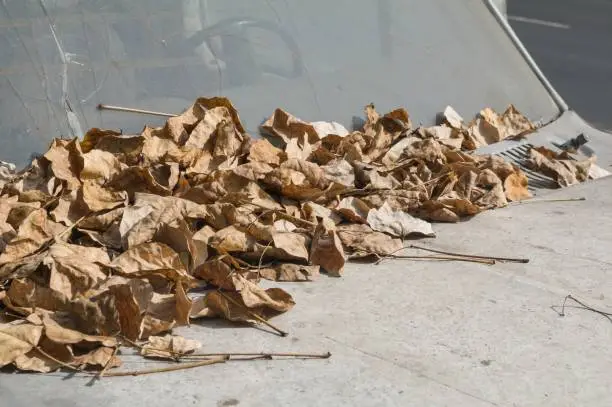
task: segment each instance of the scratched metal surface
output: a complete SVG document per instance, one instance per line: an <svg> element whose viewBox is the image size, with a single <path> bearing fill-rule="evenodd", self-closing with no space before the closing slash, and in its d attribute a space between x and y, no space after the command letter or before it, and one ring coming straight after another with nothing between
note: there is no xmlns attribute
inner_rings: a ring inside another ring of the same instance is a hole
<svg viewBox="0 0 612 407"><path fill-rule="evenodd" d="M374 102L383 110L405 105L417 123L433 123L436 113L449 104L468 117L486 105L501 109L513 102L535 120L548 121L558 113L547 94L480 0L453 1L433 0L339 0L335 1L247 0L129 0L5 0L0 3L0 159L25 165L32 152L43 152L53 136L79 136L90 127L120 128L127 132L140 132L144 123L160 124L163 119L115 112L99 112L95 106L102 103L179 113L198 95L226 95L234 100L249 131L256 134L259 123L279 105L308 120L337 120L350 127L366 103Z"/></svg>

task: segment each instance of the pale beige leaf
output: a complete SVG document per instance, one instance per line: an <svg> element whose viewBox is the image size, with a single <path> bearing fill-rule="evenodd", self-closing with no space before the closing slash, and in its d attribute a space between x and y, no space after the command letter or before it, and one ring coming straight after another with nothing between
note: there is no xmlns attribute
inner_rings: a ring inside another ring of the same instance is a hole
<svg viewBox="0 0 612 407"><path fill-rule="evenodd" d="M312 144L319 140L319 135L312 124L305 122L301 120L281 109L276 109L272 116L265 121L261 128L263 131L274 136L280 137L287 144L291 139L298 138L305 140Z"/></svg>
<svg viewBox="0 0 612 407"><path fill-rule="evenodd" d="M123 191L115 192L102 187L98 184L92 181L84 181L82 189L83 201L85 202L91 211L96 212L104 210L116 209L117 207L126 205L128 197L126 192Z"/></svg>
<svg viewBox="0 0 612 407"><path fill-rule="evenodd" d="M54 139L48 151L42 156L50 162L50 168L56 178L65 181L69 190L75 190L79 188L81 183L78 177L83 167L83 160L82 153L78 139L69 140Z"/></svg>
<svg viewBox="0 0 612 407"><path fill-rule="evenodd" d="M282 149L273 146L268 140L264 139L259 139L254 142L251 146L249 150L249 161L256 161L276 166L279 165L284 158L284 154Z"/></svg>
<svg viewBox="0 0 612 407"><path fill-rule="evenodd" d="M79 366L102 368L106 368L109 369L122 366L122 362L120 358L114 355L114 348L108 347L100 347L88 353L74 357L73 364Z"/></svg>
<svg viewBox="0 0 612 407"><path fill-rule="evenodd" d="M528 191L528 180L526 175L520 170L508 176L507 176L504 182L504 190L506 197L509 201L518 201L529 198L533 195Z"/></svg>
<svg viewBox="0 0 612 407"><path fill-rule="evenodd" d="M447 106L444 111L443 114L444 120L453 128L457 129L461 129L463 124L463 119L451 106Z"/></svg>
<svg viewBox="0 0 612 407"><path fill-rule="evenodd" d="M338 204L335 209L338 212L346 219L352 222L363 223L367 223L368 214L371 208L363 201L361 199L354 197L346 197L341 200Z"/></svg>
<svg viewBox="0 0 612 407"><path fill-rule="evenodd" d="M368 256L373 254L382 255L388 255L402 248L403 245L401 240L390 236L386 234L372 230L369 226L362 224L352 224L348 225L338 225L337 233L344 247L348 249L355 256Z"/></svg>
<svg viewBox="0 0 612 407"><path fill-rule="evenodd" d="M14 362L20 356L25 354L37 346L42 334L43 327L25 323L19 324L0 324L0 368Z"/></svg>
<svg viewBox="0 0 612 407"><path fill-rule="evenodd" d="M353 167L345 160L341 159L329 161L325 166L320 167L325 172L325 176L328 180L336 182L342 185L347 186L353 187L355 182L355 175Z"/></svg>
<svg viewBox="0 0 612 407"><path fill-rule="evenodd" d="M393 211L387 202L383 206L378 209L373 209L369 211L367 218L367 222L372 229L381 232L387 233L393 236L400 237L406 237L412 234L416 234L430 237L435 236L432 226L428 222L415 218L408 214L402 211Z"/></svg>
<svg viewBox="0 0 612 407"><path fill-rule="evenodd" d="M344 137L350 133L342 124L335 122L318 121L310 123L318 135L322 139L330 135L332 135L340 137Z"/></svg>
<svg viewBox="0 0 612 407"><path fill-rule="evenodd" d="M340 239L336 233L332 228L332 224L325 224L325 222L320 222L317 226L312 242L310 253L310 262L315 265L319 265L332 276L341 276L342 274L345 262L345 254Z"/></svg>
<svg viewBox="0 0 612 407"><path fill-rule="evenodd" d="M167 359L174 359L178 356L189 354L193 352L201 347L201 343L195 340L191 340L177 335L166 335L164 336L152 336L148 338L149 342L142 347L140 354L145 357Z"/></svg>
<svg viewBox="0 0 612 407"><path fill-rule="evenodd" d="M58 243L50 247L48 254L43 262L50 270L49 288L62 294L71 299L83 294L107 278L106 267L110 264L110 259L106 251L102 249L93 247L86 247L64 243Z"/></svg>
<svg viewBox="0 0 612 407"><path fill-rule="evenodd" d="M189 280L190 278L186 271L185 267L179 256L173 249L166 245L158 242L151 242L132 247L113 260L111 266L115 268L121 273L127 276L134 277L143 277L152 274L157 274L162 275L171 280Z"/></svg>
<svg viewBox="0 0 612 407"><path fill-rule="evenodd" d="M301 265L290 263L280 263L272 266L260 269L258 272L261 277L268 280L288 282L311 281L318 276L320 267L317 265Z"/></svg>
<svg viewBox="0 0 612 407"><path fill-rule="evenodd" d="M84 342L112 347L117 346L118 343L116 338L112 337L87 335L75 330L69 329L62 326L48 316L43 317L44 333L47 338L56 343L61 344L77 344Z"/></svg>
<svg viewBox="0 0 612 407"><path fill-rule="evenodd" d="M0 256L0 264L5 264L19 259L32 254L57 234L64 230L65 227L50 220L47 216L47 212L43 209L38 209L30 214L23 222L20 227L16 237L11 240L7 245L4 252Z"/></svg>
<svg viewBox="0 0 612 407"><path fill-rule="evenodd" d="M80 179L83 181L88 180L92 180L99 184L110 180L123 169L117 157L111 153L103 150L94 149L82 155L83 157L83 168L80 173Z"/></svg>

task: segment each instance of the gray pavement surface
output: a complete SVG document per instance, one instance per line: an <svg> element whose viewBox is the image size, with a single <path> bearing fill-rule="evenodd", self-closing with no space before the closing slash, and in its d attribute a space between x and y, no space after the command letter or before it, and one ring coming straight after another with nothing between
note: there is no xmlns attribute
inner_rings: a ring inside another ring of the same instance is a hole
<svg viewBox="0 0 612 407"><path fill-rule="evenodd" d="M236 362L180 372L130 378L107 378L92 384L88 378L72 377L64 372L50 375L6 374L0 376L1 404L12 407L123 406L449 406L612 406L612 377L611 321L597 314L568 305L565 318L558 315L558 307L569 293L599 308L612 312L612 251L612 177L549 193L546 198L588 197L587 201L520 204L482 214L464 223L434 225L439 237L418 243L460 252L531 258L530 263L485 265L453 262L438 263L389 260L378 266L350 263L343 278L320 277L317 282L283 285L298 302L294 310L273 320L291 334L285 339L261 330L213 321L195 324L178 332L202 341L205 351L260 351L333 352L329 360ZM135 369L155 366L126 355L126 368Z"/></svg>
<svg viewBox="0 0 612 407"><path fill-rule="evenodd" d="M507 4L510 24L549 80L569 105L594 126L602 130L612 130L612 111L610 107L612 100L612 25L612 0L509 0Z"/></svg>

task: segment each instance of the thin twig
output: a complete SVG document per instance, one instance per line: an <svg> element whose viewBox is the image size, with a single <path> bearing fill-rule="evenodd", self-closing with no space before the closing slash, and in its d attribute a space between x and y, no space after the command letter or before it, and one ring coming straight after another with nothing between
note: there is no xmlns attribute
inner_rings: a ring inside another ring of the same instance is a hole
<svg viewBox="0 0 612 407"><path fill-rule="evenodd" d="M97 379L101 379L105 374L108 368L109 368L113 361L119 349L119 346L116 346L111 356L107 362L104 366L102 370L98 373L97 378Z"/></svg>
<svg viewBox="0 0 612 407"><path fill-rule="evenodd" d="M106 374L106 377L136 376L159 373L182 370L190 369L213 364L226 362L226 358L219 358L215 359L209 359L196 362L175 364L170 366L158 368L141 370L137 371L130 371L110 372Z"/></svg>
<svg viewBox="0 0 612 407"><path fill-rule="evenodd" d="M389 253L383 256L373 252L369 252L379 258L373 265L379 265L383 261L390 258L403 259L426 260L461 261L479 263L484 264L491 265L495 264L495 260L489 259L484 259L468 257L456 256L451 255L447 256L395 256L396 253L407 249L412 247L403 247Z"/></svg>
<svg viewBox="0 0 612 407"><path fill-rule="evenodd" d="M34 348L40 353L47 358L68 369L75 372L81 373L92 376L93 375L97 375L97 373L91 372L86 371L69 364L60 360L56 358L44 351L39 347Z"/></svg>
<svg viewBox="0 0 612 407"><path fill-rule="evenodd" d="M273 242L273 240L270 240L264 248L259 259L258 266L258 272L261 270L262 266L263 259L266 252Z"/></svg>
<svg viewBox="0 0 612 407"><path fill-rule="evenodd" d="M244 309L248 314L262 323L279 333L282 337L289 336L287 332L283 331L255 313L245 306L224 293L220 290L216 291L227 300L239 307Z"/></svg>
<svg viewBox="0 0 612 407"><path fill-rule="evenodd" d="M603 316L612 322L612 313L607 312L600 310L588 305L581 301L577 299L570 294L565 297L562 307L561 311L560 316L565 316L565 311L566 303L568 299L573 301L584 307L584 309L597 313Z"/></svg>
<svg viewBox="0 0 612 407"><path fill-rule="evenodd" d="M309 226L315 227L318 225L317 224L306 220L295 217L284 212L280 209L271 209L262 205L251 202L250 204L254 206L264 209L268 210L267 211L276 213L279 217L287 219L295 222L302 223Z"/></svg>
<svg viewBox="0 0 612 407"><path fill-rule="evenodd" d="M531 260L524 258L510 258L487 256L473 255L469 255L451 252L434 249L424 247L416 245L410 245L409 248L412 248L431 252L441 254L460 257L468 258L481 259L485 259L506 262L527 263Z"/></svg>
<svg viewBox="0 0 612 407"><path fill-rule="evenodd" d="M174 117L178 116L175 114L160 112L140 109L117 106L110 105L100 104L97 106L98 110L108 110L126 112L144 114L159 116L168 117Z"/></svg>
<svg viewBox="0 0 612 407"><path fill-rule="evenodd" d="M511 205L523 204L538 203L542 203L563 202L567 202L586 201L586 197L578 197L580 198L576 198L554 199L534 199L522 200L516 201L511 203Z"/></svg>
<svg viewBox="0 0 612 407"><path fill-rule="evenodd" d="M295 353L270 353L266 352L240 353L195 353L182 356L188 358L207 357L222 356L227 357L231 360L235 360L234 357L239 356L261 356L271 358L275 357L296 358L326 359L331 357L331 353L329 352L321 354Z"/></svg>
<svg viewBox="0 0 612 407"><path fill-rule="evenodd" d="M476 263L490 265L494 265L496 261L492 260L480 259L463 257L443 256L418 256L398 255L394 255L393 254L382 257L373 264L378 265L383 261L387 259L396 259L419 260L425 260L448 261L455 261Z"/></svg>

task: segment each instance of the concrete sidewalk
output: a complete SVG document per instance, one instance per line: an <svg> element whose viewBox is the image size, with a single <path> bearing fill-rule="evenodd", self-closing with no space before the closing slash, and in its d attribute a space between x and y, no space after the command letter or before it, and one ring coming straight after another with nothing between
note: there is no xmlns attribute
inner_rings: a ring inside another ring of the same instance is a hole
<svg viewBox="0 0 612 407"><path fill-rule="evenodd" d="M315 283L283 284L298 303L292 311L272 321L291 333L285 339L259 329L210 320L177 332L202 341L204 351L254 351L333 352L329 360L236 362L185 371L130 378L106 378L91 385L89 378L73 378L64 372L45 376L22 374L0 374L2 405L14 407L121 406L473 406L611 406L612 323L596 313L569 307L562 318L550 307L560 305L569 292L593 305L612 312L612 283L612 177L548 194L545 199L587 196L587 201L525 204L488 212L462 224L434 225L439 237L418 244L461 252L514 257L530 257L529 264L497 264L493 266L454 262L386 261L380 265L350 264L341 280L322 276ZM153 363L125 356L127 369L150 367Z"/></svg>

